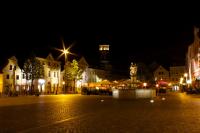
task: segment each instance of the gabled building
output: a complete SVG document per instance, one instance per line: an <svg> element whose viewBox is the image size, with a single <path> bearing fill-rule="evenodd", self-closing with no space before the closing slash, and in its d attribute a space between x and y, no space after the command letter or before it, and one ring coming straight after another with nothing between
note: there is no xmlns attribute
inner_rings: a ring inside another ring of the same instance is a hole
<svg viewBox="0 0 200 133"><path fill-rule="evenodd" d="M18 65L18 62L15 56L12 56L12 57L8 59L8 61L7 65L3 68L2 73L3 71L3 92L7 92L11 90L12 91L20 91L20 87L23 82L23 77L21 76L23 76L21 72L21 70Z"/></svg>
<svg viewBox="0 0 200 133"><path fill-rule="evenodd" d="M169 80L169 71L162 66L160 65L161 66L157 67L157 69L155 69L154 73L153 71L154 75L155 81L162 81L160 80L168 82Z"/></svg>
<svg viewBox="0 0 200 133"><path fill-rule="evenodd" d="M170 69L170 80L172 84L177 84L178 85L180 81L180 79L184 77L184 73L186 73L186 69L185 66L172 66L168 69Z"/></svg>
<svg viewBox="0 0 200 133"><path fill-rule="evenodd" d="M35 58L38 59L43 66L44 68L44 79L38 79L38 83L37 84L39 91L41 91L45 93L57 93L61 91L61 84L60 80L61 70L61 62L54 59L51 53L45 58L37 57Z"/></svg>
<svg viewBox="0 0 200 133"><path fill-rule="evenodd" d="M62 72L61 69L61 62L54 59L51 53L46 58L36 57L36 58L43 67L44 71L44 73L43 78L33 80L33 87L34 91L38 90L40 93L45 94L51 94L66 93L70 92L70 90L66 90L66 83L68 83L68 87L71 88L75 87L80 89L83 86L89 86L90 83L96 83L109 78L109 72L104 69L90 67L88 63L84 57L81 57L78 61L78 65L81 70L81 79L76 80L76 82L72 81L72 80L65 82L64 78L65 68ZM2 72L0 76L0 93L5 93L11 91L16 91L24 94L30 92L31 92L31 82L30 78L31 76L30 74L26 75L24 72L18 65L17 57L13 56L12 57L8 59L8 61L5 66L2 70ZM71 67L71 63L69 60L65 65L65 67ZM26 76L30 76L29 77L28 80ZM75 92L71 90L73 94ZM77 92L77 90L74 91Z"/></svg>

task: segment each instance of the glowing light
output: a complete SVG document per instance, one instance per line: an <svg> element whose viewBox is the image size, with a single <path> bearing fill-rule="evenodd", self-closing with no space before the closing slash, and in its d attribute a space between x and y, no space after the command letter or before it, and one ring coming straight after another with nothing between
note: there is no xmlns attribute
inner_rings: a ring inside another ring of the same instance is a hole
<svg viewBox="0 0 200 133"><path fill-rule="evenodd" d="M61 58L61 56L65 55L65 61L67 61L67 55L72 54L73 55L77 55L75 54L70 52L70 48L74 45L73 44L71 45L67 48L65 48L65 45L63 39L62 41L63 49L54 48L57 49L55 50L62 52L58 57L57 59Z"/></svg>
<svg viewBox="0 0 200 133"><path fill-rule="evenodd" d="M143 86L146 87L147 85L147 83L143 83Z"/></svg>
<svg viewBox="0 0 200 133"><path fill-rule="evenodd" d="M101 102L104 102L103 98L102 100L101 98Z"/></svg>
<svg viewBox="0 0 200 133"><path fill-rule="evenodd" d="M115 81L112 82L117 83L119 82L115 80Z"/></svg>
<svg viewBox="0 0 200 133"><path fill-rule="evenodd" d="M81 79L80 81L79 79L76 83L77 88L78 87L81 87L82 83Z"/></svg>
<svg viewBox="0 0 200 133"><path fill-rule="evenodd" d="M109 50L109 45L99 45L99 50L102 51L102 50L107 51Z"/></svg>
<svg viewBox="0 0 200 133"><path fill-rule="evenodd" d="M190 80L185 81L188 83L186 84L191 84L193 82Z"/></svg>
<svg viewBox="0 0 200 133"><path fill-rule="evenodd" d="M119 90L113 90L113 97L115 98L119 98Z"/></svg>
<svg viewBox="0 0 200 133"><path fill-rule="evenodd" d="M187 77L189 75L186 73L184 73L184 77Z"/></svg>
<svg viewBox="0 0 200 133"><path fill-rule="evenodd" d="M184 83L183 82L183 78L181 76L180 80L180 84Z"/></svg>
<svg viewBox="0 0 200 133"><path fill-rule="evenodd" d="M150 103L154 103L154 100L152 99L151 98Z"/></svg>
<svg viewBox="0 0 200 133"><path fill-rule="evenodd" d="M45 80L44 79L40 79L37 81L41 84L44 84L45 82Z"/></svg>
<svg viewBox="0 0 200 133"><path fill-rule="evenodd" d="M64 85L65 83L63 80L62 84Z"/></svg>
<svg viewBox="0 0 200 133"><path fill-rule="evenodd" d="M163 98L162 96L162 100L165 100L164 96Z"/></svg>
<svg viewBox="0 0 200 133"><path fill-rule="evenodd" d="M156 84L156 87L159 87L159 84Z"/></svg>
<svg viewBox="0 0 200 133"><path fill-rule="evenodd" d="M69 53L68 49L66 49L62 52L65 54L69 54Z"/></svg>

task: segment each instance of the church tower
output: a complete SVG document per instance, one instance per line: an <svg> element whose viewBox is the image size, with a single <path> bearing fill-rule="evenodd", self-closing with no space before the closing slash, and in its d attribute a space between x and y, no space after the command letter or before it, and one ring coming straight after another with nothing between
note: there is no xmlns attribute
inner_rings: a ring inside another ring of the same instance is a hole
<svg viewBox="0 0 200 133"><path fill-rule="evenodd" d="M100 58L100 62L101 64L105 64L109 63L109 53L110 55L109 51L110 45L106 43L101 43L103 44L99 44L99 48Z"/></svg>
<svg viewBox="0 0 200 133"><path fill-rule="evenodd" d="M99 60L101 68L108 70L109 70L111 69L110 60L111 59L110 46L111 43L108 37L102 37L98 39L97 43L99 46Z"/></svg>

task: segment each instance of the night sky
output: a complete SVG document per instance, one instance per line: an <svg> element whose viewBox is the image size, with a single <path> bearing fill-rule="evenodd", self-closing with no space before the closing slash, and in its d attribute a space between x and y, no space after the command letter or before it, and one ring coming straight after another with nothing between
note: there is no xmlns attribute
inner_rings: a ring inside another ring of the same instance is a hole
<svg viewBox="0 0 200 133"><path fill-rule="evenodd" d="M161 16L159 13L153 12L147 13L137 14L122 14L118 16L112 13L107 13L103 15L99 14L84 16L79 14L78 16L74 15L67 16L58 15L51 16L50 13L46 16L29 14L28 16L16 14L12 14L8 19L3 19L1 34L1 49L0 47L1 65L6 58L15 55L21 61L28 56L32 50L36 55L46 57L49 52L53 53L54 57L58 57L59 53L52 48L62 48L61 40L63 39L67 47L72 43L74 44L70 52L76 53L77 57L83 54L89 62L95 62L98 57L98 41L105 41L111 43L110 47L112 59L111 60L113 65L117 68L127 70L131 62L142 62L149 64L155 61L167 67L173 65L184 65L185 61L185 56L188 46L193 40L193 25L199 26L199 19L194 14L176 13L177 14L165 12Z"/></svg>

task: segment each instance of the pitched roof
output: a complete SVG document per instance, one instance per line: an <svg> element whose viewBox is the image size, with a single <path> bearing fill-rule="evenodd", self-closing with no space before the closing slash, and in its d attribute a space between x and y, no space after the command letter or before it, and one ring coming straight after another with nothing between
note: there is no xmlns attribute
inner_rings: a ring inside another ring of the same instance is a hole
<svg viewBox="0 0 200 133"><path fill-rule="evenodd" d="M54 62L54 60L53 56L50 52L47 57L45 58L49 60L53 60Z"/></svg>

